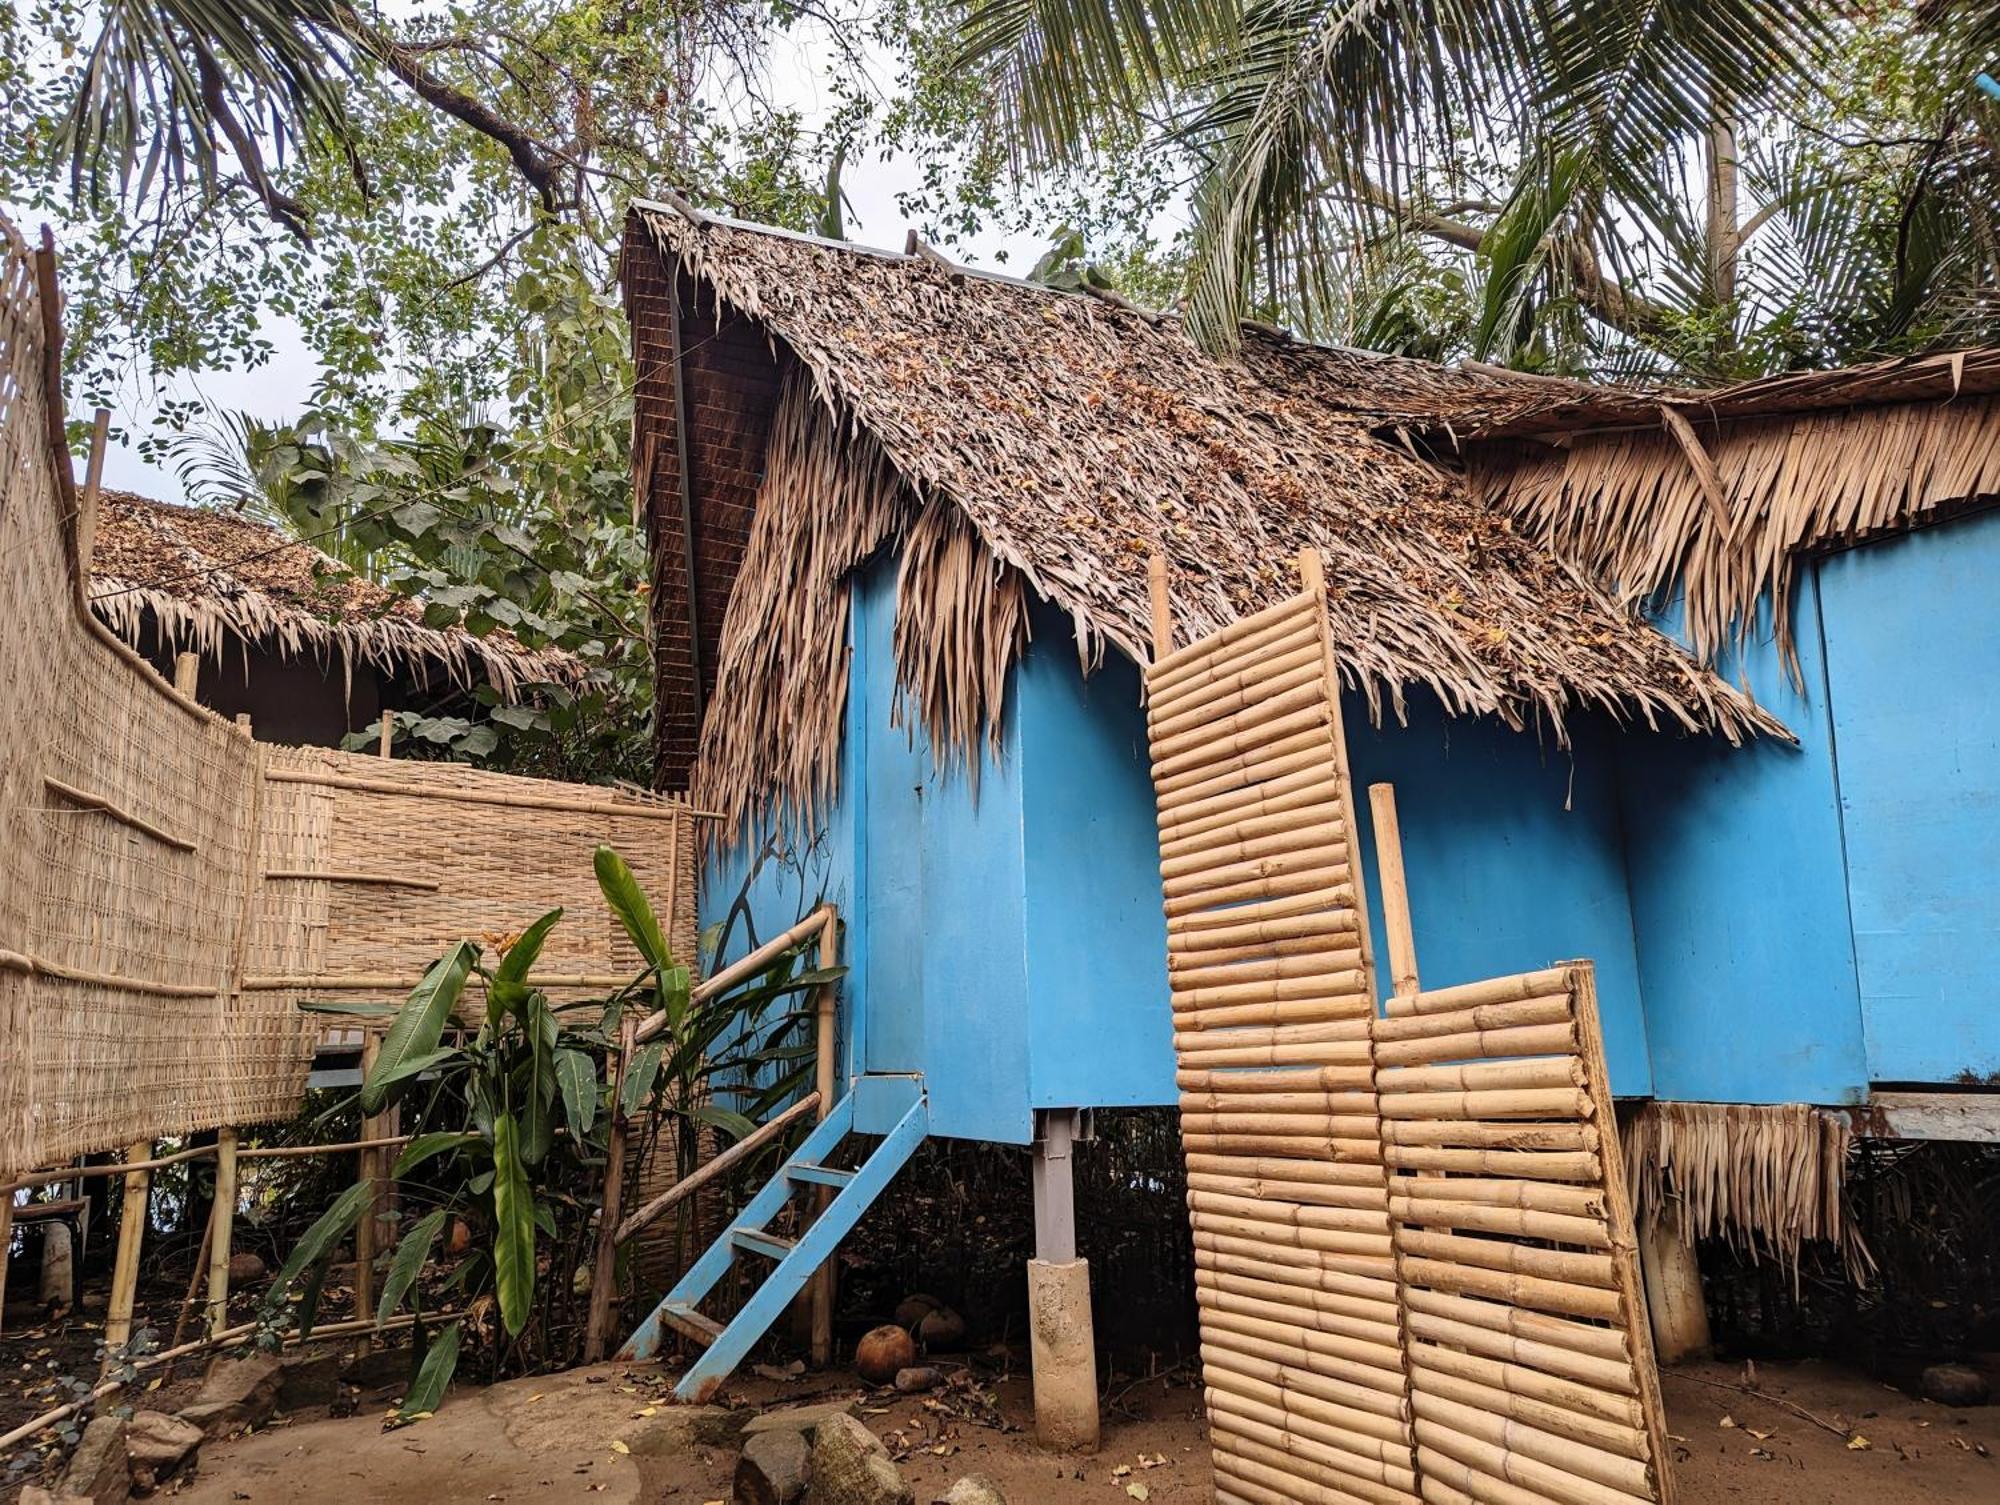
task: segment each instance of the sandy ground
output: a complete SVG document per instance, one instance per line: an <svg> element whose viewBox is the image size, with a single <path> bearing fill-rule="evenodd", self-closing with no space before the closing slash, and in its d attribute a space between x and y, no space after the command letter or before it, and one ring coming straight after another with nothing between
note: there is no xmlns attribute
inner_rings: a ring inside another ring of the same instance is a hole
<svg viewBox="0 0 2000 1505"><path fill-rule="evenodd" d="M278 1502L595 1500L700 1505L728 1498L734 1452L693 1439L664 1396L666 1378L648 1365L604 1367L455 1394L435 1418L406 1429L383 1432L378 1408L344 1420L297 1421L203 1451L199 1476L179 1486L174 1497L189 1502ZM1817 1364L1758 1366L1698 1365L1669 1373L1665 1383L1680 1505L1915 1505L1919 1502L2000 1502L2000 1407L1956 1411L1909 1397L1839 1367ZM999 1484L1013 1505L1109 1504L1142 1497L1158 1505L1188 1505L1212 1499L1198 1391L1180 1374L1114 1388L1100 1454L1089 1459L1046 1454L1032 1441L1029 1391L1021 1375L994 1377L983 1389L997 1404L983 1405L980 1388L962 1382L930 1397L884 1396L838 1375L807 1376L791 1384L755 1379L731 1392L734 1402L752 1407L856 1396L862 1416L899 1456L919 1502L927 1502L963 1473L983 1473Z"/></svg>

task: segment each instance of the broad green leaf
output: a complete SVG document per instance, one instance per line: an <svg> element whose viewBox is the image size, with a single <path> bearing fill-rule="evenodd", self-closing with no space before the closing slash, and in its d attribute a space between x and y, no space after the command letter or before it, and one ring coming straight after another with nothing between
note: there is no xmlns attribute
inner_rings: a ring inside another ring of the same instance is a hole
<svg viewBox="0 0 2000 1505"><path fill-rule="evenodd" d="M570 1131L580 1141L588 1135L595 1120L598 1098L598 1082L595 1061L582 1051L564 1048L556 1051L554 1064Z"/></svg>
<svg viewBox="0 0 2000 1505"><path fill-rule="evenodd" d="M454 1321L443 1329L431 1340L417 1374L397 1414L399 1422L409 1422L433 1414L441 1403L454 1375L460 1347L461 1323Z"/></svg>
<svg viewBox="0 0 2000 1505"><path fill-rule="evenodd" d="M651 905L624 860L611 847L600 845L595 850L593 864L597 880L607 902L648 966L664 969L672 964L672 956Z"/></svg>
<svg viewBox="0 0 2000 1505"><path fill-rule="evenodd" d="M698 1105L690 1111L690 1115L698 1122L715 1127L739 1140L754 1132L757 1126L754 1122L743 1114L709 1105Z"/></svg>
<svg viewBox="0 0 2000 1505"><path fill-rule="evenodd" d="M664 1049L664 1042L655 1040L642 1047L628 1065L620 1088L620 1107L628 1117L635 1114L651 1094L659 1069Z"/></svg>
<svg viewBox="0 0 2000 1505"><path fill-rule="evenodd" d="M399 1310L407 1293L418 1278L429 1256L430 1250L449 1215L449 1209L439 1208L424 1217L402 1239L385 1278L376 1315L378 1329L385 1320Z"/></svg>
<svg viewBox="0 0 2000 1505"><path fill-rule="evenodd" d="M489 990L488 1020L496 1024L508 1009L519 1011L530 995L527 983L528 973L538 958L549 934L564 912L560 907L543 915L524 930L508 950L495 970Z"/></svg>
<svg viewBox="0 0 2000 1505"><path fill-rule="evenodd" d="M493 1187L495 1218L494 1250L497 1294L503 1323L510 1337L518 1337L525 1327L532 1309L535 1263L534 1199L518 1143L518 1130L513 1118L504 1115L496 1121L494 1136L495 1168Z"/></svg>
<svg viewBox="0 0 2000 1505"><path fill-rule="evenodd" d="M463 1053L457 1047L447 1047L407 1059L390 1073L371 1072L369 1080L381 1095L386 1095L390 1089L399 1083L412 1079L461 1058Z"/></svg>
<svg viewBox="0 0 2000 1505"><path fill-rule="evenodd" d="M385 1101L386 1087L406 1061L434 1052L479 951L475 943L462 940L433 965L409 996L384 1038L373 1069L362 1086L361 1103L365 1113L379 1113Z"/></svg>
<svg viewBox="0 0 2000 1505"><path fill-rule="evenodd" d="M316 1323L325 1281L331 1269L331 1262L321 1262L313 1267L307 1277L294 1311L294 1319L301 1343L308 1342Z"/></svg>
<svg viewBox="0 0 2000 1505"><path fill-rule="evenodd" d="M383 1004L325 1001L304 1001L296 1006L302 1011L319 1013L373 1017L390 1017L399 1011L396 1006Z"/></svg>
<svg viewBox="0 0 2000 1505"><path fill-rule="evenodd" d="M539 1165L546 1156L553 1140L553 1112L558 1092L554 1060L555 1021L543 1002L537 1000L530 1004L525 1022L529 1041L520 1125L519 1145L523 1161L529 1165Z"/></svg>
<svg viewBox="0 0 2000 1505"><path fill-rule="evenodd" d="M392 1172L393 1176L400 1179L429 1159L451 1150L482 1142L477 1133L444 1131L421 1134L410 1141L399 1156Z"/></svg>
<svg viewBox="0 0 2000 1505"><path fill-rule="evenodd" d="M303 1235L273 1282L265 1297L266 1306L274 1306L281 1302L290 1287L306 1267L322 1259L352 1230L364 1211L371 1205L375 1189L373 1182L364 1180L349 1186Z"/></svg>

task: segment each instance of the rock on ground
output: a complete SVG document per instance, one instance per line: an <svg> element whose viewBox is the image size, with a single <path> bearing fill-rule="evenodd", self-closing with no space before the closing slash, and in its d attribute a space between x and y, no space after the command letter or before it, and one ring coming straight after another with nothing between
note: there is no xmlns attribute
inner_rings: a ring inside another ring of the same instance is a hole
<svg viewBox="0 0 2000 1505"><path fill-rule="evenodd" d="M936 1387L941 1378L939 1370L933 1367L924 1366L901 1369L896 1375L894 1385L898 1392L908 1394L928 1391Z"/></svg>
<svg viewBox="0 0 2000 1505"><path fill-rule="evenodd" d="M128 1424L121 1418L106 1415L96 1417L88 1423L62 1477L59 1494L88 1499L99 1505L122 1505L129 1497L131 1481L127 1447Z"/></svg>
<svg viewBox="0 0 2000 1505"><path fill-rule="evenodd" d="M150 1491L158 1482L174 1473L205 1439L201 1428L178 1417L155 1411L139 1411L131 1418L126 1439L132 1482L143 1491Z"/></svg>
<svg viewBox="0 0 2000 1505"><path fill-rule="evenodd" d="M265 1261L253 1251L241 1251L233 1254L228 1263L228 1278L233 1288L261 1279L266 1272Z"/></svg>
<svg viewBox="0 0 2000 1505"><path fill-rule="evenodd" d="M914 1495L878 1438L852 1416L830 1416L817 1426L811 1453L811 1484L807 1498L811 1505L914 1505Z"/></svg>
<svg viewBox="0 0 2000 1505"><path fill-rule="evenodd" d="M1962 1364L1948 1363L1930 1366L1923 1371L1920 1382L1921 1393L1927 1398L1946 1405L1961 1407L1983 1405L1989 1397L1989 1387L1984 1377L1976 1370Z"/></svg>
<svg viewBox="0 0 2000 1505"><path fill-rule="evenodd" d="M273 1414L284 1375L280 1360L273 1354L251 1354L241 1357L226 1355L216 1358L194 1402L180 1411L181 1418L198 1426L209 1440L264 1423Z"/></svg>
<svg viewBox="0 0 2000 1505"><path fill-rule="evenodd" d="M338 1350L329 1349L318 1352L303 1352L288 1354L282 1358L276 1403L278 1411L285 1412L330 1404L339 1396L342 1355Z"/></svg>
<svg viewBox="0 0 2000 1505"><path fill-rule="evenodd" d="M932 1505L1007 1505L1004 1495L997 1485L982 1475L969 1475L959 1479L944 1493L933 1500Z"/></svg>
<svg viewBox="0 0 2000 1505"><path fill-rule="evenodd" d="M811 1442L819 1425L830 1417L854 1415L855 1401L848 1399L781 1408L763 1412L742 1422L740 1429L743 1438L774 1430L786 1430L800 1433Z"/></svg>
<svg viewBox="0 0 2000 1505"><path fill-rule="evenodd" d="M732 1488L735 1505L793 1505L804 1496L810 1477L809 1449L803 1433L789 1430L769 1430L748 1438L735 1469Z"/></svg>

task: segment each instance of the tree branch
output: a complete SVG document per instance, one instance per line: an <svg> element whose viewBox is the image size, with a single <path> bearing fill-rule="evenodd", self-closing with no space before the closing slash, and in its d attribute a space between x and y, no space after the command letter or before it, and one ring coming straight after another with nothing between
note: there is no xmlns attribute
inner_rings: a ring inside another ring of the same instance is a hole
<svg viewBox="0 0 2000 1505"><path fill-rule="evenodd" d="M310 212L297 200L281 192L269 178L255 137L245 129L231 108L222 71L207 46L197 43L194 48L200 95L211 120L221 129L252 187L269 214L308 247L312 244L309 228Z"/></svg>

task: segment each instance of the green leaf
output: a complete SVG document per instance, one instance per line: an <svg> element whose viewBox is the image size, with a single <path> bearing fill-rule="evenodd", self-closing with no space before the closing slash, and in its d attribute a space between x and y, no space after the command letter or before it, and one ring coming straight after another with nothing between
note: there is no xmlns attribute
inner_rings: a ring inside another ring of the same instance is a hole
<svg viewBox="0 0 2000 1505"><path fill-rule="evenodd" d="M588 1135L595 1119L598 1102L598 1083L595 1062L584 1052L564 1047L556 1052L554 1063L570 1131L580 1140Z"/></svg>
<svg viewBox="0 0 2000 1505"><path fill-rule="evenodd" d="M386 1082L399 1079L399 1069L410 1059L434 1052L479 951L475 943L462 940L432 966L409 996L384 1039L371 1072L361 1088L361 1106L366 1113L379 1113L386 1100Z"/></svg>
<svg viewBox="0 0 2000 1505"><path fill-rule="evenodd" d="M518 1143L518 1130L513 1118L503 1115L496 1121L494 1134L495 1176L493 1187L496 1224L494 1242L497 1293L503 1324L510 1337L518 1337L525 1327L532 1309L535 1263L534 1199Z"/></svg>
<svg viewBox="0 0 2000 1505"><path fill-rule="evenodd" d="M462 1053L457 1047L447 1047L408 1059L390 1073L371 1072L369 1080L380 1095L386 1095L389 1089L399 1083L416 1077L461 1057Z"/></svg>
<svg viewBox="0 0 2000 1505"><path fill-rule="evenodd" d="M430 1342L417 1375L397 1413L398 1421L406 1423L433 1414L441 1404L455 1372L460 1347L461 1323L455 1320L439 1332Z"/></svg>
<svg viewBox="0 0 2000 1505"><path fill-rule="evenodd" d="M501 982L525 983L530 970L538 958L550 932L565 912L559 907L543 915L524 930L504 955L494 973L494 980Z"/></svg>
<svg viewBox="0 0 2000 1505"><path fill-rule="evenodd" d="M620 1108L628 1117L636 1114L652 1092L664 1050L664 1042L655 1040L642 1047L628 1065L621 1085L620 1096Z"/></svg>
<svg viewBox="0 0 2000 1505"><path fill-rule="evenodd" d="M439 1208L424 1217L402 1239L385 1278L376 1315L377 1328L400 1308L406 1295L421 1273L431 1248L449 1215L449 1209Z"/></svg>
<svg viewBox="0 0 2000 1505"><path fill-rule="evenodd" d="M420 1134L407 1144L395 1163L392 1174L397 1179L404 1178L418 1166L435 1156L460 1147L482 1142L477 1133L444 1131Z"/></svg>
<svg viewBox="0 0 2000 1505"><path fill-rule="evenodd" d="M672 965L672 956L650 904L627 865L609 846L600 845L595 850L593 864L597 880L607 902L620 921L641 956L650 967L663 968Z"/></svg>
<svg viewBox="0 0 2000 1505"><path fill-rule="evenodd" d="M389 1017L398 1012L398 1007L384 1004L325 1001L303 1001L296 1006L302 1011L330 1014L372 1017Z"/></svg>
<svg viewBox="0 0 2000 1505"><path fill-rule="evenodd" d="M372 1181L362 1180L349 1187L303 1235L266 1293L266 1306L276 1306L306 1267L324 1258L354 1227L364 1211L371 1205L375 1189Z"/></svg>
<svg viewBox="0 0 2000 1505"><path fill-rule="evenodd" d="M308 1341L316 1324L325 1281L331 1268L330 1262L323 1262L314 1266L307 1277L294 1312L294 1317L301 1344Z"/></svg>
<svg viewBox="0 0 2000 1505"><path fill-rule="evenodd" d="M754 1132L757 1126L754 1122L743 1114L709 1105L699 1105L690 1110L690 1116L699 1122L718 1128L739 1140Z"/></svg>
<svg viewBox="0 0 2000 1505"><path fill-rule="evenodd" d="M520 1147L523 1160L528 1165L539 1165L546 1156L553 1140L553 1109L558 1095L554 1060L555 1020L540 996L530 1002L525 1022L528 1038L525 1091L520 1123Z"/></svg>

